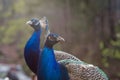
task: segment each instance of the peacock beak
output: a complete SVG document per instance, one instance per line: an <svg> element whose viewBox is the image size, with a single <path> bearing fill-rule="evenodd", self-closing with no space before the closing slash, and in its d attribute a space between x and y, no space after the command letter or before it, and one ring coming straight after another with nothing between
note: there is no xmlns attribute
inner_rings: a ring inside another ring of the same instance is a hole
<svg viewBox="0 0 120 80"><path fill-rule="evenodd" d="M57 41L61 42L65 42L65 39L60 36L57 38Z"/></svg>
<svg viewBox="0 0 120 80"><path fill-rule="evenodd" d="M27 21L26 24L31 25L32 25L32 21Z"/></svg>

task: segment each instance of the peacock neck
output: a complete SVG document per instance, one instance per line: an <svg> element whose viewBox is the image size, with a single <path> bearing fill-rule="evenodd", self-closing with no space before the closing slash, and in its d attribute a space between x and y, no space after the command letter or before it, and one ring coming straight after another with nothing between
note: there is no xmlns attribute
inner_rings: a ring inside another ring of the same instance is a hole
<svg viewBox="0 0 120 80"><path fill-rule="evenodd" d="M53 48L50 48L46 46L44 47L39 59L38 72L38 80L62 80L60 79L61 75L61 72L60 67L55 58L54 52Z"/></svg>
<svg viewBox="0 0 120 80"><path fill-rule="evenodd" d="M32 35L28 41L26 45L27 46L32 48L33 49L38 49L39 48L40 50L40 42L41 30L37 30L39 31L34 31Z"/></svg>
<svg viewBox="0 0 120 80"><path fill-rule="evenodd" d="M54 51L52 47L44 46L43 50L41 56L42 54L41 59L45 59L50 61L48 62L55 64L56 66L57 62L55 58Z"/></svg>
<svg viewBox="0 0 120 80"><path fill-rule="evenodd" d="M28 53L30 55L31 54L36 55L34 54L39 54L40 52L40 42L41 30L37 30L39 31L34 31L32 35L28 41L25 46L24 53L26 58L30 58L28 56Z"/></svg>
<svg viewBox="0 0 120 80"><path fill-rule="evenodd" d="M41 30L36 30L38 31L34 31L32 35L26 44L24 50L24 54L25 60L30 69L35 73L37 73L37 68L38 62L40 51L40 42Z"/></svg>
<svg viewBox="0 0 120 80"><path fill-rule="evenodd" d="M31 41L31 39L35 39L40 40L41 32L41 30L37 30L39 31L34 31L30 39Z"/></svg>

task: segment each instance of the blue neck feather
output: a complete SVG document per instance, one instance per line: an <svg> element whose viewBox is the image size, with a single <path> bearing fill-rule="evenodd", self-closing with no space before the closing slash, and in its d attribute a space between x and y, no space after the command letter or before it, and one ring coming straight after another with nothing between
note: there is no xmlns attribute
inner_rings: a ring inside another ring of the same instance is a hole
<svg viewBox="0 0 120 80"><path fill-rule="evenodd" d="M37 73L38 57L39 59L40 49L40 42L41 30L37 30L39 31L34 31L31 37L26 44L24 51L24 56L27 64L30 69L35 73Z"/></svg>
<svg viewBox="0 0 120 80"><path fill-rule="evenodd" d="M38 80L69 80L68 77L67 73L65 73L65 76L63 72L64 70L64 72L67 72L62 66L59 65L61 64L58 64L55 58L54 51L53 49L46 46L45 46L39 58L38 71ZM60 69L64 69L62 72L62 70ZM64 75L64 77L62 76Z"/></svg>

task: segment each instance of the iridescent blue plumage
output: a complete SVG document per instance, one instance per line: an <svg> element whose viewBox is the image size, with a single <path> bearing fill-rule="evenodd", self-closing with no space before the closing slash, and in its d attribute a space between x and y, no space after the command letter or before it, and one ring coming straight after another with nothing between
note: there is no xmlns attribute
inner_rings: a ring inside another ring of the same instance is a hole
<svg viewBox="0 0 120 80"><path fill-rule="evenodd" d="M38 68L38 72L37 77L38 75L38 80L69 80L67 69L63 66L61 65L56 61L54 53L53 46L55 44L61 40L63 40L61 37L57 36L55 35L57 34L54 34L50 35L52 34L48 35L45 45L39 58Z"/></svg>
<svg viewBox="0 0 120 80"><path fill-rule="evenodd" d="M34 31L32 35L26 44L24 50L24 54L25 60L29 68L30 68L35 74L37 70L38 60L40 52L40 42L41 30L41 26L38 19L32 19L26 23L28 24L35 29L34 30Z"/></svg>

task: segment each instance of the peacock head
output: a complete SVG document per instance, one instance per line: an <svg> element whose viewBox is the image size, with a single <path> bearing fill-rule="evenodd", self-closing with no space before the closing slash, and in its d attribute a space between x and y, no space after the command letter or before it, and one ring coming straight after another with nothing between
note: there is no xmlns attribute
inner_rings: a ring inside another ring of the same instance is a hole
<svg viewBox="0 0 120 80"><path fill-rule="evenodd" d="M54 33L50 33L47 37L45 44L45 46L47 46L51 48L57 43L60 42L64 42L65 41L64 38L63 38L59 35Z"/></svg>
<svg viewBox="0 0 120 80"><path fill-rule="evenodd" d="M26 24L30 25L30 26L36 30L40 30L41 28L41 27L39 19L35 18L32 19L26 22Z"/></svg>

